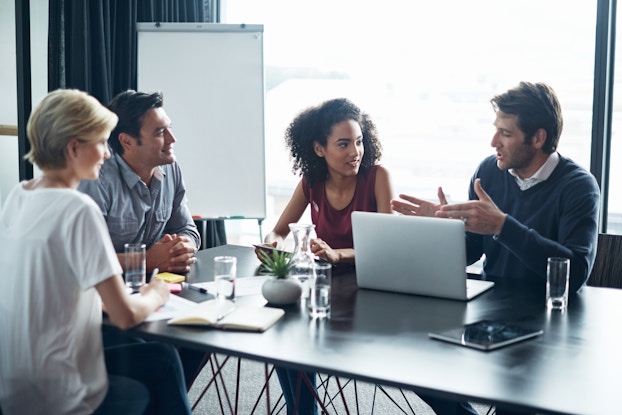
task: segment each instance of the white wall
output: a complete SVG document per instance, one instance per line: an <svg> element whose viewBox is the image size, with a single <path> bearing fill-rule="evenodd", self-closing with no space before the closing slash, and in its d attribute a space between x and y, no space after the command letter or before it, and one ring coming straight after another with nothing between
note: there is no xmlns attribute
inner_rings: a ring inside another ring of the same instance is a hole
<svg viewBox="0 0 622 415"><path fill-rule="evenodd" d="M15 32L15 1L0 1L0 124L7 125L17 125L16 43ZM47 42L48 20L48 0L30 0L31 32L32 97L33 105L41 99L47 92ZM9 191L19 180L18 161L18 145L16 136L0 136L0 201L6 198Z"/></svg>
<svg viewBox="0 0 622 415"><path fill-rule="evenodd" d="M7 125L17 125L16 73L15 30L15 3L11 1L1 1L0 6L0 119L0 124ZM17 144L17 137L0 136L0 201L6 198L7 191L18 181Z"/></svg>

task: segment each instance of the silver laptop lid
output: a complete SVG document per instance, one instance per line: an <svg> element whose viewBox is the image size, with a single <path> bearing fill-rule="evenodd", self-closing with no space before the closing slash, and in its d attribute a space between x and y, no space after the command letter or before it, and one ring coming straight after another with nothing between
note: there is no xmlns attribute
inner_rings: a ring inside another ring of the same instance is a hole
<svg viewBox="0 0 622 415"><path fill-rule="evenodd" d="M359 287L397 292L463 300L467 300L466 253L464 223L460 220L410 216L365 212L353 212L352 217L353 235L357 281ZM487 283L482 289L489 288L493 283Z"/></svg>

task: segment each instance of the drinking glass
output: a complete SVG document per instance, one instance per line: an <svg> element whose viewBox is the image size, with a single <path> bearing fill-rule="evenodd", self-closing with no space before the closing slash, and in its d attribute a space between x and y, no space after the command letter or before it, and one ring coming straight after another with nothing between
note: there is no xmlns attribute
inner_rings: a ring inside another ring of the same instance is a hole
<svg viewBox="0 0 622 415"><path fill-rule="evenodd" d="M570 260L567 258L551 257L547 259L547 275L546 296L547 308L554 310L559 310L563 311L567 308L569 289L569 282Z"/></svg>
<svg viewBox="0 0 622 415"><path fill-rule="evenodd" d="M235 301L235 284L236 276L237 258L233 256L218 256L214 258L214 271L215 269L214 279L216 283L216 288L217 298Z"/></svg>
<svg viewBox="0 0 622 415"><path fill-rule="evenodd" d="M316 318L326 318L330 317L331 303L331 290L332 264L324 262L318 262L314 264L313 271L313 277L309 281L310 288L309 293L309 312L311 317Z"/></svg>
<svg viewBox="0 0 622 415"><path fill-rule="evenodd" d="M127 290L131 293L136 293L146 282L146 245L139 243L128 243L124 245L125 251L125 268L124 277Z"/></svg>

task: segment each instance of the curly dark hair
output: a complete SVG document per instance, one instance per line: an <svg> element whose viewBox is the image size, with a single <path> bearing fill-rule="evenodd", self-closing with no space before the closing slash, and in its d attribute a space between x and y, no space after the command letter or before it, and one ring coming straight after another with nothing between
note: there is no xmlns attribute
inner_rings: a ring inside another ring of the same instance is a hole
<svg viewBox="0 0 622 415"><path fill-rule="evenodd" d="M365 171L371 168L381 157L382 147L378 139L377 128L369 116L349 100L343 98L326 101L318 106L310 107L298 114L288 127L285 133L285 141L290 153L290 158L293 162L292 171L296 174L304 176L311 186L315 183L325 181L328 174L328 168L324 158L317 156L314 150L315 141L323 146L327 146L327 139L331 134L333 126L343 121L350 120L357 121L361 128L363 137L364 154L359 171Z"/></svg>

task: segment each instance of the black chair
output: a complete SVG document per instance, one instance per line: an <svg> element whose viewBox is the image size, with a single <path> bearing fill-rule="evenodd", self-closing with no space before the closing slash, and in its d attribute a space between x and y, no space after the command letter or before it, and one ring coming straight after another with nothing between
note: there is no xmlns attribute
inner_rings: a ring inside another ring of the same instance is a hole
<svg viewBox="0 0 622 415"><path fill-rule="evenodd" d="M225 224L223 219L194 218L195 225L197 226L201 239L201 246L197 248L200 250L219 246L227 244Z"/></svg>
<svg viewBox="0 0 622 415"><path fill-rule="evenodd" d="M588 286L617 288L622 288L622 235L606 234L599 234L598 239L597 251L594 266L587 283Z"/></svg>

